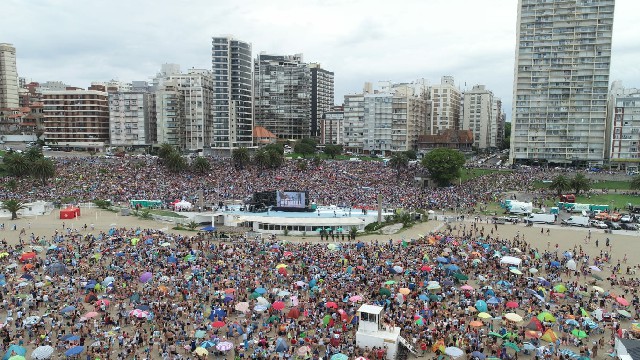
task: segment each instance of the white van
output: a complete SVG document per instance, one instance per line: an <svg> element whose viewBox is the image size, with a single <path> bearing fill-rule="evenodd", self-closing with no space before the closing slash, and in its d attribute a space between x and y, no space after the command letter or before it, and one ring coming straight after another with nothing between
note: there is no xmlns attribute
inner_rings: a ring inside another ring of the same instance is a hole
<svg viewBox="0 0 640 360"><path fill-rule="evenodd" d="M589 222L590 218L586 216L572 216L567 219L562 221L564 225L567 225L572 226L589 227Z"/></svg>
<svg viewBox="0 0 640 360"><path fill-rule="evenodd" d="M556 220L556 216L552 214L531 214L531 215L526 218L525 217L525 222L532 223L553 224L554 224Z"/></svg>

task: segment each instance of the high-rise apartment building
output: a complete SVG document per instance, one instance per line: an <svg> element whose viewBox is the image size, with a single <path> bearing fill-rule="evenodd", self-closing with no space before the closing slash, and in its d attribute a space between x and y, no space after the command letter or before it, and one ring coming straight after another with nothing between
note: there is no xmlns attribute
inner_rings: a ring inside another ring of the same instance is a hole
<svg viewBox="0 0 640 360"><path fill-rule="evenodd" d="M42 98L44 105L43 111L44 123L44 136L47 142L59 147L73 147L87 149L101 149L109 140L109 103L108 95L105 91L72 88L62 91L44 91Z"/></svg>
<svg viewBox="0 0 640 360"><path fill-rule="evenodd" d="M156 122L156 144L162 144L167 143L179 149L185 149L185 130L184 107L184 97L176 81L174 80L163 80L161 85L156 89L154 98Z"/></svg>
<svg viewBox="0 0 640 360"><path fill-rule="evenodd" d="M18 77L16 63L16 49L11 44L5 43L0 43L0 108L19 108L19 96Z"/></svg>
<svg viewBox="0 0 640 360"><path fill-rule="evenodd" d="M364 119L365 113L364 100L365 93L361 94L345 95L344 100L343 127L343 134L344 138L343 143L345 150L357 152L362 152L363 147L364 125Z"/></svg>
<svg viewBox="0 0 640 360"><path fill-rule="evenodd" d="M334 106L328 111L324 113L319 123L320 133L319 144L343 144L344 136L343 132L344 124L344 106Z"/></svg>
<svg viewBox="0 0 640 360"><path fill-rule="evenodd" d="M450 129L460 129L460 114L461 94L460 90L456 87L452 76L442 76L440 85L431 85L429 97L430 104L427 128L428 133L432 135L436 135L445 130Z"/></svg>
<svg viewBox="0 0 640 360"><path fill-rule="evenodd" d="M325 113L329 111L334 105L334 73L321 68L320 64L314 63L309 64L311 74L311 123L310 136L315 137L320 136L320 130L319 123Z"/></svg>
<svg viewBox="0 0 640 360"><path fill-rule="evenodd" d="M109 112L110 144L114 146L142 147L151 145L150 108L150 98L152 95L146 92L111 92L109 95Z"/></svg>
<svg viewBox="0 0 640 360"><path fill-rule="evenodd" d="M262 53L255 58L254 65L254 107L255 125L264 127L281 139L302 139L311 137L311 72L309 66L303 62L302 54L290 55L269 55Z"/></svg>
<svg viewBox="0 0 640 360"><path fill-rule="evenodd" d="M611 86L609 97L608 120L609 127L607 137L607 147L606 156L610 161L610 166L620 170L624 170L628 173L635 173L639 171L640 155L640 89L636 88L625 88L620 81L614 81Z"/></svg>
<svg viewBox="0 0 640 360"><path fill-rule="evenodd" d="M474 85L472 89L464 92L464 105L463 118L461 130L471 130L474 135L474 146L480 150L485 150L491 147L492 129L492 124L496 120L493 112L494 98L493 93L487 89L485 85ZM495 134L494 137L494 145L495 147Z"/></svg>
<svg viewBox="0 0 640 360"><path fill-rule="evenodd" d="M213 95L213 134L212 149L217 149L223 151L229 151L235 148L253 146L253 114L252 53L251 43L241 41L229 36L212 37L212 73L214 86Z"/></svg>
<svg viewBox="0 0 640 360"><path fill-rule="evenodd" d="M491 123L491 127L490 134L491 137L490 142L490 147L498 149L502 147L503 140L505 136L504 131L506 115L503 111L501 98L495 96L493 100L492 110L494 119Z"/></svg>
<svg viewBox="0 0 640 360"><path fill-rule="evenodd" d="M615 0L559 0L553 1L519 0L518 8L517 45L515 66L511 142L511 162L544 162L560 164L586 165L602 163L605 151L606 113Z"/></svg>

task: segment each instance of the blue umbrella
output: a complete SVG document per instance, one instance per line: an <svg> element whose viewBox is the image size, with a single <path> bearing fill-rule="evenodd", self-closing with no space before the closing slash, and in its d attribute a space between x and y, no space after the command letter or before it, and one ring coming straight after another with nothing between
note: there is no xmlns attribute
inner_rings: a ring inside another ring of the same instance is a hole
<svg viewBox="0 0 640 360"><path fill-rule="evenodd" d="M442 263L449 263L449 260L447 258L443 257L437 257L436 260L437 262Z"/></svg>
<svg viewBox="0 0 640 360"><path fill-rule="evenodd" d="M76 335L73 335L69 337L64 341L76 341L80 340L80 337Z"/></svg>
<svg viewBox="0 0 640 360"><path fill-rule="evenodd" d="M151 245L153 244L153 240L152 239L148 239L143 242L147 245Z"/></svg>
<svg viewBox="0 0 640 360"><path fill-rule="evenodd" d="M496 285L504 287L508 287L511 286L511 283L505 280L501 280L497 282Z"/></svg>
<svg viewBox="0 0 640 360"><path fill-rule="evenodd" d="M340 353L338 353L331 356L330 360L348 360L348 356L344 354Z"/></svg>
<svg viewBox="0 0 640 360"><path fill-rule="evenodd" d="M168 256L167 258L167 262L170 263L177 263L177 258L173 256Z"/></svg>
<svg viewBox="0 0 640 360"><path fill-rule="evenodd" d="M65 352L65 355L68 356L73 356L78 355L84 351L84 347L82 346L76 346L72 348L71 348Z"/></svg>
<svg viewBox="0 0 640 360"><path fill-rule="evenodd" d="M66 341L70 338L74 336L73 334L67 334L61 337L61 341Z"/></svg>
<svg viewBox="0 0 640 360"><path fill-rule="evenodd" d="M25 356L26 354L26 350L24 347L17 345L10 345L2 359L3 360L8 360L12 355L12 353L14 353L21 356Z"/></svg>
<svg viewBox="0 0 640 360"><path fill-rule="evenodd" d="M85 287L85 290L90 290L94 289L94 288L97 283L97 281L95 280L90 280Z"/></svg>
<svg viewBox="0 0 640 360"><path fill-rule="evenodd" d="M428 300L428 296L424 294L420 294L418 298L420 298L418 299L424 301Z"/></svg>
<svg viewBox="0 0 640 360"><path fill-rule="evenodd" d="M134 308L144 311L148 311L150 310L150 306L142 304L140 305L138 305Z"/></svg>
<svg viewBox="0 0 640 360"><path fill-rule="evenodd" d="M574 319L567 319L565 322L565 324L573 326L577 326L580 324Z"/></svg>
<svg viewBox="0 0 640 360"><path fill-rule="evenodd" d="M452 264L452 265L447 266L447 270L454 272L460 270L459 266L455 265Z"/></svg>
<svg viewBox="0 0 640 360"><path fill-rule="evenodd" d="M68 306L60 310L61 313L65 313L73 311L77 310L76 309L76 307L72 306Z"/></svg>
<svg viewBox="0 0 640 360"><path fill-rule="evenodd" d="M487 303L483 300L478 300L477 302L476 300L475 307L476 309L481 312L487 312L488 308Z"/></svg>
<svg viewBox="0 0 640 360"><path fill-rule="evenodd" d="M264 294L268 291L266 289L262 287L259 287L255 289L255 292L259 294Z"/></svg>
<svg viewBox="0 0 640 360"><path fill-rule="evenodd" d="M125 253L123 252L118 252L115 254L117 257L121 257L125 255Z"/></svg>
<svg viewBox="0 0 640 360"><path fill-rule="evenodd" d="M557 261L552 261L550 265L553 267L560 267L560 263Z"/></svg>
<svg viewBox="0 0 640 360"><path fill-rule="evenodd" d="M499 304L500 302L500 300L494 296L495 297L492 297L485 302L488 304L493 304L491 305Z"/></svg>
<svg viewBox="0 0 640 360"><path fill-rule="evenodd" d="M210 225L202 228L201 229L202 231L211 232L215 231L217 229L213 226Z"/></svg>
<svg viewBox="0 0 640 360"><path fill-rule="evenodd" d="M215 342L208 340L204 340L200 345L200 347L207 349L210 348L215 347L216 343L213 343Z"/></svg>
<svg viewBox="0 0 640 360"><path fill-rule="evenodd" d="M486 357L486 355L478 351L475 351L471 353L471 357L473 357L477 358L481 360L484 360Z"/></svg>
<svg viewBox="0 0 640 360"><path fill-rule="evenodd" d="M489 289L485 292L486 296L494 296L495 294L494 290L493 289Z"/></svg>

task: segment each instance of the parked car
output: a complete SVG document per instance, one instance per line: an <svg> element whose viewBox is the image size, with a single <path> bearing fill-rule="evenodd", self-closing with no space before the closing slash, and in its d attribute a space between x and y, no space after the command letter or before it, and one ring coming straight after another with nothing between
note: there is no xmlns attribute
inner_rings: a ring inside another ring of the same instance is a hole
<svg viewBox="0 0 640 360"><path fill-rule="evenodd" d="M610 229L614 230L618 230L622 229L621 225L619 223L610 221L604 221L604 222L608 227Z"/></svg>
<svg viewBox="0 0 640 360"><path fill-rule="evenodd" d="M593 227L601 229L608 229L608 227L603 221L593 220L589 222L590 226Z"/></svg>
<svg viewBox="0 0 640 360"><path fill-rule="evenodd" d="M622 229L627 230L638 230L638 226L636 224L630 223L622 223L621 225Z"/></svg>
<svg viewBox="0 0 640 360"><path fill-rule="evenodd" d="M629 223L634 221L634 217L632 215L628 214L625 214L621 216L620 222L625 223Z"/></svg>

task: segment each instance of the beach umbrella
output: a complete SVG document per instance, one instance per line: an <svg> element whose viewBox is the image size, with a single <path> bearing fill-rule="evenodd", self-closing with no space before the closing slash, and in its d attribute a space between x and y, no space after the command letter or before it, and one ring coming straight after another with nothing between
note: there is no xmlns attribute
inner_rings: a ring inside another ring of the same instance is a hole
<svg viewBox="0 0 640 360"><path fill-rule="evenodd" d="M586 338L587 336L586 332L582 330L577 329L573 329L571 333L575 336L580 339Z"/></svg>
<svg viewBox="0 0 640 360"><path fill-rule="evenodd" d="M383 296L391 296L391 291L389 289L385 288L380 288L379 290L379 294Z"/></svg>
<svg viewBox="0 0 640 360"><path fill-rule="evenodd" d="M422 265L420 268L421 272L422 271L430 272L432 270L431 266L427 265Z"/></svg>
<svg viewBox="0 0 640 360"><path fill-rule="evenodd" d="M508 347L518 352L520 351L520 348L514 343L509 341L505 341L502 345L506 347Z"/></svg>
<svg viewBox="0 0 640 360"><path fill-rule="evenodd" d="M261 295L266 293L267 291L266 289L262 287L259 287L255 289L254 292L259 294Z"/></svg>
<svg viewBox="0 0 640 360"><path fill-rule="evenodd" d="M404 295L408 295L411 291L410 289L406 288L401 288L397 291L401 294Z"/></svg>
<svg viewBox="0 0 640 360"><path fill-rule="evenodd" d="M508 320L514 322L519 322L523 320L522 316L519 315L515 313L508 313L503 316Z"/></svg>
<svg viewBox="0 0 640 360"><path fill-rule="evenodd" d="M629 304L629 302L625 299L622 297L617 297L616 300L620 305L624 306L628 306Z"/></svg>
<svg viewBox="0 0 640 360"><path fill-rule="evenodd" d="M509 270L512 273L518 275L522 275L522 273L519 269L513 268Z"/></svg>
<svg viewBox="0 0 640 360"><path fill-rule="evenodd" d="M324 305L328 308L330 308L337 309L338 307L337 303L333 302L328 302Z"/></svg>
<svg viewBox="0 0 640 360"><path fill-rule="evenodd" d="M210 348L215 347L216 343L212 341L208 340L206 340L201 343L200 342L200 347L207 349Z"/></svg>
<svg viewBox="0 0 640 360"><path fill-rule="evenodd" d="M279 263L276 267L276 269L285 268L289 265L285 264L281 263L280 265Z"/></svg>
<svg viewBox="0 0 640 360"><path fill-rule="evenodd" d="M555 315L554 317L551 313L544 311L546 312L542 312L537 315L537 319L543 322L555 322L556 320Z"/></svg>
<svg viewBox="0 0 640 360"><path fill-rule="evenodd" d="M461 290L470 291L474 290L473 289L473 287L469 285L464 285L460 287Z"/></svg>
<svg viewBox="0 0 640 360"><path fill-rule="evenodd" d="M51 358L53 354L55 349L51 346L46 345L44 346L40 346L35 349L34 350L31 354L31 358L37 360L43 360Z"/></svg>
<svg viewBox="0 0 640 360"><path fill-rule="evenodd" d="M88 312L81 317L85 318L92 318L98 315L98 313L94 311L89 311L91 312Z"/></svg>
<svg viewBox="0 0 640 360"><path fill-rule="evenodd" d="M257 305L254 307L254 311L258 312L262 312L267 310L269 307L266 305Z"/></svg>
<svg viewBox="0 0 640 360"><path fill-rule="evenodd" d="M596 274L591 274L592 277L597 280L602 281L603 279L602 277Z"/></svg>
<svg viewBox="0 0 640 360"><path fill-rule="evenodd" d="M145 283L152 279L153 275L151 272L143 272L140 276L139 278L140 282Z"/></svg>
<svg viewBox="0 0 640 360"><path fill-rule="evenodd" d="M281 301L277 301L272 304L273 309L278 310L280 310L284 309L285 305L285 303Z"/></svg>
<svg viewBox="0 0 640 360"><path fill-rule="evenodd" d="M225 352L231 350L233 347L233 343L226 341L224 341L217 344L216 347L217 350Z"/></svg>
<svg viewBox="0 0 640 360"><path fill-rule="evenodd" d="M560 265L560 262L556 261L553 261L550 263L551 267L560 267L561 263Z"/></svg>
<svg viewBox="0 0 640 360"><path fill-rule="evenodd" d="M547 329L544 333L540 338L540 339L548 342L553 343L558 339L557 335L553 331L552 329Z"/></svg>
<svg viewBox="0 0 640 360"><path fill-rule="evenodd" d="M346 355L341 353L338 353L331 356L330 360L347 360L350 358Z"/></svg>
<svg viewBox="0 0 640 360"><path fill-rule="evenodd" d="M193 352L199 356L205 356L205 357L209 354L208 350L202 347L197 347Z"/></svg>
<svg viewBox="0 0 640 360"><path fill-rule="evenodd" d="M510 301L505 304L505 306L508 308L517 308L519 306L517 302L515 301Z"/></svg>
<svg viewBox="0 0 640 360"><path fill-rule="evenodd" d="M441 289L441 285L437 283L431 283L426 286L427 290L434 290Z"/></svg>
<svg viewBox="0 0 640 360"><path fill-rule="evenodd" d="M461 349L457 347L447 347L444 352L445 354L450 356L453 358L457 358L463 355L464 353L465 352Z"/></svg>
<svg viewBox="0 0 640 360"><path fill-rule="evenodd" d="M138 309L144 311L150 311L151 309L149 305L143 304L139 304L135 306L135 309Z"/></svg>
<svg viewBox="0 0 640 360"><path fill-rule="evenodd" d="M218 320L216 321L214 321L211 325L215 328L220 328L225 326L226 325L224 321Z"/></svg>
<svg viewBox="0 0 640 360"><path fill-rule="evenodd" d="M572 326L577 326L580 324L574 319L567 319L565 322L565 324Z"/></svg>
<svg viewBox="0 0 640 360"><path fill-rule="evenodd" d="M566 286L562 284L557 284L559 285L555 285L553 289L555 291L559 293L563 293L567 291L567 290Z"/></svg>
<svg viewBox="0 0 640 360"><path fill-rule="evenodd" d="M565 264L568 269L571 270L575 271L577 267L577 263L573 259L569 259L571 260L568 260L566 264Z"/></svg>
<svg viewBox="0 0 640 360"><path fill-rule="evenodd" d="M206 335L206 331L202 330L198 330L194 333L194 337L198 339L204 338Z"/></svg>
<svg viewBox="0 0 640 360"><path fill-rule="evenodd" d="M340 247L338 245L331 243L333 244L328 244L327 247L329 250L336 250Z"/></svg>
<svg viewBox="0 0 640 360"><path fill-rule="evenodd" d="M617 309L616 311L621 315L627 318L631 318L632 317L630 313L627 311L623 309Z"/></svg>
<svg viewBox="0 0 640 360"><path fill-rule="evenodd" d="M67 306L65 307L59 311L64 314L65 313L71 312L76 310L76 307L72 306Z"/></svg>
<svg viewBox="0 0 640 360"><path fill-rule="evenodd" d="M594 288L592 289L598 292L604 293L604 289L602 287L596 286L591 287Z"/></svg>
<svg viewBox="0 0 640 360"><path fill-rule="evenodd" d="M363 299L362 296L358 295L353 295L355 296L351 296L349 299L350 302L358 302L362 300Z"/></svg>
<svg viewBox="0 0 640 360"><path fill-rule="evenodd" d="M149 314L148 312L137 309L136 309L129 311L129 316L135 317L138 318L146 318Z"/></svg>
<svg viewBox="0 0 640 360"><path fill-rule="evenodd" d="M485 312L486 313L488 309L487 303L483 300L477 300L474 307L479 311L481 312Z"/></svg>
<svg viewBox="0 0 640 360"><path fill-rule="evenodd" d="M385 281L385 284L388 285L392 285L396 283L396 281L392 280L389 280Z"/></svg>
<svg viewBox="0 0 640 360"><path fill-rule="evenodd" d="M71 335L67 337L65 337L64 341L68 341L71 342L80 340L80 337L76 335Z"/></svg>
<svg viewBox="0 0 640 360"><path fill-rule="evenodd" d="M235 310L242 312L247 312L249 309L249 303L247 302L240 302L235 305Z"/></svg>
<svg viewBox="0 0 640 360"><path fill-rule="evenodd" d="M21 355L13 355L15 356L11 356L8 360L25 360L25 357Z"/></svg>
<svg viewBox="0 0 640 360"><path fill-rule="evenodd" d="M599 272L602 271L599 267L593 265L589 267L591 271Z"/></svg>
<svg viewBox="0 0 640 360"><path fill-rule="evenodd" d="M303 356L303 357L311 354L311 349L310 347L305 345L306 346L302 346L296 350L296 354L299 356Z"/></svg>
<svg viewBox="0 0 640 360"><path fill-rule="evenodd" d="M291 308L287 314L287 318L296 319L298 319L300 316L301 315L299 309L297 308Z"/></svg>
<svg viewBox="0 0 640 360"><path fill-rule="evenodd" d="M73 356L78 355L84 351L84 347L82 346L74 346L66 351L65 354L67 356Z"/></svg>
<svg viewBox="0 0 640 360"><path fill-rule="evenodd" d="M530 268L529 271L530 273L534 274L538 272L538 269L534 268Z"/></svg>
<svg viewBox="0 0 640 360"><path fill-rule="evenodd" d="M435 260L440 263L449 263L449 260L447 258L443 257L437 257Z"/></svg>
<svg viewBox="0 0 640 360"><path fill-rule="evenodd" d="M36 253L34 252L25 252L27 253L23 253L19 258L19 260L22 262L26 262L24 261L30 260L36 257Z"/></svg>
<svg viewBox="0 0 640 360"><path fill-rule="evenodd" d="M24 322L25 325L34 325L40 321L40 317L38 316L31 316L27 318L26 318Z"/></svg>
<svg viewBox="0 0 640 360"><path fill-rule="evenodd" d="M54 263L46 267L46 273L50 275L61 275L66 273L67 271L66 266L61 263Z"/></svg>
<svg viewBox="0 0 640 360"><path fill-rule="evenodd" d="M2 359L3 360L8 360L12 355L10 354L14 353L17 355L23 356L26 354L26 350L24 347L17 345L13 344L15 345L11 345L8 347L6 352Z"/></svg>
<svg viewBox="0 0 640 360"><path fill-rule="evenodd" d="M99 306L104 305L105 307L110 305L110 300L106 299L101 299L96 301L96 306Z"/></svg>
<svg viewBox="0 0 640 360"><path fill-rule="evenodd" d="M474 357L480 360L484 360L486 359L486 355L478 351L474 351L471 353L471 357Z"/></svg>
<svg viewBox="0 0 640 360"><path fill-rule="evenodd" d="M477 316L482 319L488 319L493 317L489 314L485 312L480 312Z"/></svg>
<svg viewBox="0 0 640 360"><path fill-rule="evenodd" d="M477 321L478 320L474 321L471 321L469 324L470 326L475 327L480 327L484 326L484 323L481 321Z"/></svg>
<svg viewBox="0 0 640 360"><path fill-rule="evenodd" d="M460 273L456 273L452 276L456 279L460 281L465 281L469 279L467 275Z"/></svg>

